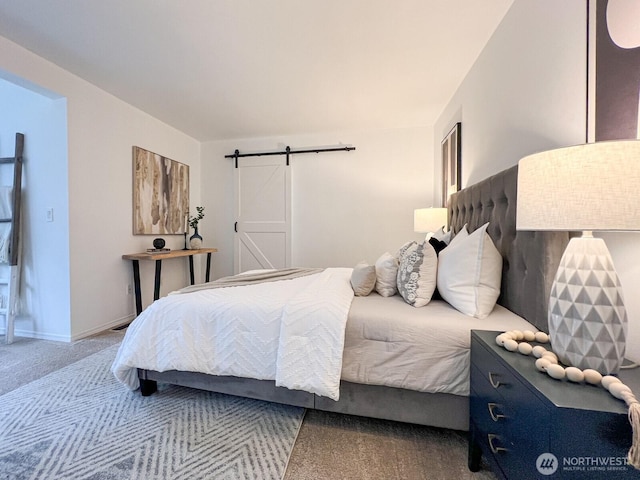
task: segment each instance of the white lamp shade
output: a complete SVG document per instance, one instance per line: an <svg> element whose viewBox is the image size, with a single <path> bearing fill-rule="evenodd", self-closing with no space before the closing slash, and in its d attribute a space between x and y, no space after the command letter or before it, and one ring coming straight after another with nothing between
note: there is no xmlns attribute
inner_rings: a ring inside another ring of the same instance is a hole
<svg viewBox="0 0 640 480"><path fill-rule="evenodd" d="M414 210L414 231L420 233L428 233L435 232L442 227L446 227L447 223L447 208L423 208Z"/></svg>
<svg viewBox="0 0 640 480"><path fill-rule="evenodd" d="M591 368L603 373L617 373L624 357L627 329L627 319L622 294L622 289L604 240L592 237L591 231L611 230L615 231L640 230L640 140L625 140L589 144L541 152L521 159L518 168L517 216L516 225L517 230L552 230L585 232L581 238L572 238L564 253L551 289L549 308L549 331L554 351L563 363L582 368Z"/></svg>
<svg viewBox="0 0 640 480"><path fill-rule="evenodd" d="M605 231L640 230L640 140L622 141L600 142L552 150L534 154L520 160L518 168L517 217L516 226L518 230Z"/></svg>

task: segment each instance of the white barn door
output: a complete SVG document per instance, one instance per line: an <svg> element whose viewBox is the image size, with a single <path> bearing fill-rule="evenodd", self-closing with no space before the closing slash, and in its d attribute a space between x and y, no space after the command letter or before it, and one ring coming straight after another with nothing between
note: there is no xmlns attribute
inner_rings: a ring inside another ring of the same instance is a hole
<svg viewBox="0 0 640 480"><path fill-rule="evenodd" d="M251 269L280 268L290 267L291 257L291 204L290 168L286 164L286 160L284 156L238 158L238 166L234 169L235 185L235 215L236 221L234 239L234 273L240 273Z"/></svg>

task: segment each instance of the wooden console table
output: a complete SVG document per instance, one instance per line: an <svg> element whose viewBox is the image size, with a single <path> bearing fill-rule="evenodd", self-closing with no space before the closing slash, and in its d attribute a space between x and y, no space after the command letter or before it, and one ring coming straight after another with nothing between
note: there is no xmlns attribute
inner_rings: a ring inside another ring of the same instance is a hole
<svg viewBox="0 0 640 480"><path fill-rule="evenodd" d="M172 250L168 252L153 253L145 252L121 255L123 259L132 261L134 281L134 288L136 304L136 316L142 312L142 303L140 283L139 260L148 261L155 260L155 273L154 296L154 301L160 298L160 284L162 260L181 257L188 257L189 261L190 277L190 284L194 285L194 276L193 255L207 254L205 282L209 282L210 276L211 253L219 251L215 248L199 248L201 249L179 250Z"/></svg>

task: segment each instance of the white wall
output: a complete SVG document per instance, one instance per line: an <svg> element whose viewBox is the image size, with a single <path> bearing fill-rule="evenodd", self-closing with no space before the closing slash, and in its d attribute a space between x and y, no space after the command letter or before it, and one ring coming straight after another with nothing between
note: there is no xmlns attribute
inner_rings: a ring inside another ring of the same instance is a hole
<svg viewBox="0 0 640 480"><path fill-rule="evenodd" d="M243 151L278 149L287 144L294 148L334 145L340 142L356 146L356 152L297 156L292 159L293 230L292 256L294 264L311 266L352 265L362 259L372 262L384 251L394 251L407 240L423 236L413 232L413 209L431 205L433 196L432 129L428 127L366 132L360 131L209 143L202 146L194 140L0 36L0 69L3 77L19 82L31 90L52 92L67 109L67 139L68 151L58 159L63 170L66 160L68 210L57 206L64 194L44 197L42 205L54 207L56 214L55 226L48 224L44 228L64 226L62 233L68 235L69 280L49 273L38 277L32 296L42 295L43 285L59 282L66 293L52 295L46 310L37 314L30 335L65 340L78 338L131 320L134 309L133 297L126 295L126 285L131 283L131 265L121 259L121 254L140 251L149 246L153 236L132 236L132 180L131 147L137 145L191 165L191 207L204 204L207 215L201 225L206 244L218 247L221 251L213 256L213 277L231 274L233 269L233 163L223 157L237 148ZM163 262L162 294L184 285L187 280L186 259ZM143 287L143 307L152 302L153 264L142 263L141 268ZM170 248L182 248L183 236L165 237ZM57 256L65 247L57 245L50 255ZM59 136L64 136L64 128L58 127ZM60 321L50 320L53 311ZM55 185L65 191L64 182ZM53 328L54 323L67 328Z"/></svg>
<svg viewBox="0 0 640 480"><path fill-rule="evenodd" d="M442 138L454 122L462 121L462 182L465 187L516 163L520 158L533 152L586 142L587 42L586 2L582 0L516 0L488 44L435 125L435 139ZM640 298L633 290L640 281L640 237L636 234L604 234L625 290L625 299L630 322L630 334L627 346L628 356L636 361L640 360ZM435 179L440 177L440 162L435 163ZM439 150L434 148L435 157L439 158Z"/></svg>
<svg viewBox="0 0 640 480"><path fill-rule="evenodd" d="M515 164L524 155L542 150L584 142L586 137L586 3L582 0L570 0L559 2L552 0L516 0L435 125L435 139L442 139L456 121L462 122L462 187L467 186ZM441 162L436 162L435 178L440 178ZM435 156L440 159L440 152L436 147Z"/></svg>
<svg viewBox="0 0 640 480"><path fill-rule="evenodd" d="M0 79L0 142L0 157L13 157L15 150L15 133L19 132L25 135L23 180L22 275L19 311L15 327L17 335L42 336L57 339L69 338L71 329L70 321L68 206L66 108L66 103L64 99L43 95ZM2 172L2 184L11 184L12 167L5 166ZM46 222L46 208L54 208L54 222ZM0 270L7 270L2 276L8 277L8 267L1 265ZM45 278L56 281L45 282Z"/></svg>
<svg viewBox="0 0 640 480"><path fill-rule="evenodd" d="M433 194L431 174L433 167L431 151L433 147L431 127L376 131L358 131L204 143L202 151L202 200L207 215L203 221L201 234L205 237L205 244L217 247L219 251L214 257L214 277L233 274L233 160L223 158L238 149L242 152L275 151L282 150L288 145L294 150L309 147L327 147L342 144L356 146L356 151L330 153L295 155L291 157L292 193L292 265L313 267L352 266L362 259L372 263L385 251L395 252L406 240L424 238L424 234L413 233L413 209L431 205Z"/></svg>
<svg viewBox="0 0 640 480"><path fill-rule="evenodd" d="M69 298L55 298L62 308L70 308L70 330L68 334L51 331L48 316L56 312L57 304L41 314L44 318L37 320L35 336L65 340L75 339L126 322L133 317L134 308L133 297L126 294L126 285L132 283L130 263L121 259L122 254L140 251L151 246L152 236L132 236L132 145L140 146L191 166L191 198L192 206L200 203L200 143L0 36L0 67L4 78L19 79L28 87L37 90L42 87L66 100L67 109L68 212L56 211L56 220L68 218L69 254ZM164 261L161 293L183 286L188 278L185 260ZM144 305L151 303L153 286L153 265L141 265ZM54 282L65 282L58 275L38 279L39 288L45 289ZM183 236L166 236L169 248L182 248ZM66 254L57 250L48 255ZM34 296L43 293L33 291Z"/></svg>

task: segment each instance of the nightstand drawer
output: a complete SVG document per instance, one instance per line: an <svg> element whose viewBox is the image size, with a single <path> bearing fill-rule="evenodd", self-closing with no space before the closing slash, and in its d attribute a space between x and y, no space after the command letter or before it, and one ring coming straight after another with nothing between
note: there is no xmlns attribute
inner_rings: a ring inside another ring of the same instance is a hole
<svg viewBox="0 0 640 480"><path fill-rule="evenodd" d="M470 398L470 412L472 417L477 425L484 430L504 433L511 414L504 399L489 383L484 377L481 371L476 366L472 364L471 369L471 374L472 384Z"/></svg>
<svg viewBox="0 0 640 480"><path fill-rule="evenodd" d="M535 461L538 455L543 452L548 441L550 428L549 421L550 416L549 409L534 396L530 392L519 380L509 374L504 377L505 381L509 381L510 388L501 390L492 386L476 365L471 365L471 381L472 387L470 403L470 413L478 429L483 432L483 436L489 451L502 457L510 457L507 452L514 451L520 452L519 457L524 461Z"/></svg>
<svg viewBox="0 0 640 480"><path fill-rule="evenodd" d="M550 410L519 376L495 354L489 349L487 344L472 339L470 375L471 379L470 412L474 441L493 466L500 469L508 477L518 472L518 479L537 478L536 461L540 454L544 453L548 450L550 431Z"/></svg>
<svg viewBox="0 0 640 480"><path fill-rule="evenodd" d="M471 366L477 368L478 378L482 378L491 389L497 394L501 395L507 401L514 396L517 389L523 390L523 384L517 380L513 372L504 365L498 361L496 357L482 345L473 340L471 351Z"/></svg>

